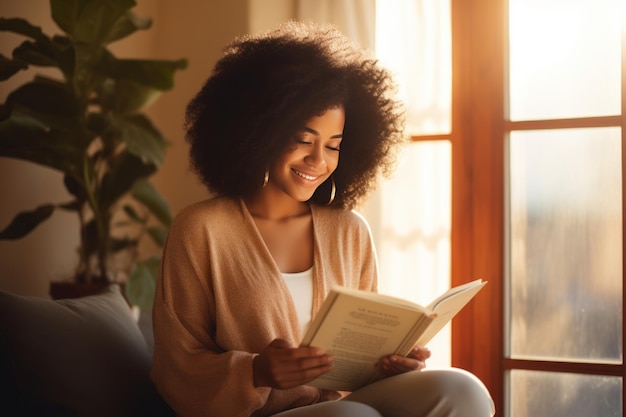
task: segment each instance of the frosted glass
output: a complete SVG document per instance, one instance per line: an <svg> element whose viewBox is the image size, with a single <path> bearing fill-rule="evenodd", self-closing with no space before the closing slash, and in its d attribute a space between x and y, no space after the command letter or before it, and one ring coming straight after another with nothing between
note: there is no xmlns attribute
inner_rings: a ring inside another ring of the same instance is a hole
<svg viewBox="0 0 626 417"><path fill-rule="evenodd" d="M586 129L512 132L510 139L510 263L511 282L509 290L510 310L510 357L567 360L622 362L622 231L621 130L617 128Z"/></svg>
<svg viewBox="0 0 626 417"><path fill-rule="evenodd" d="M525 120L620 115L621 67L621 22L626 6L625 0L509 0L509 60L510 120Z"/></svg>
<svg viewBox="0 0 626 417"><path fill-rule="evenodd" d="M397 296L426 305L450 287L451 184L451 145L449 141L415 141L408 145L402 154L393 177L383 182L376 193L369 200L367 206L360 209L370 224L375 241L379 262L379 292ZM428 362L429 367L450 366L450 332L448 327L438 334L428 345L434 355Z"/></svg>
<svg viewBox="0 0 626 417"><path fill-rule="evenodd" d="M385 66L391 70L399 88L399 97L406 106L407 133L411 135L448 134L451 130L451 100L452 92L450 0L377 0L376 11L375 49L376 55Z"/></svg>
<svg viewBox="0 0 626 417"><path fill-rule="evenodd" d="M571 374L528 371L517 371L511 371L509 380L511 401L508 415L514 417L622 417L623 406L622 389L622 378L618 377Z"/></svg>

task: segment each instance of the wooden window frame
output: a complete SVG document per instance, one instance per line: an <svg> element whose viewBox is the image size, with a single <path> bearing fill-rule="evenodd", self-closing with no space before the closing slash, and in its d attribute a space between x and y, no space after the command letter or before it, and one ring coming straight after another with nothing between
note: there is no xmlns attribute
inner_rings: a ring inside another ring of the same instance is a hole
<svg viewBox="0 0 626 417"><path fill-rule="evenodd" d="M457 285L470 279L481 278L489 282L482 292L456 318L452 327L452 365L472 371L484 382L493 397L497 410L503 410L504 402L503 366L504 282L504 122L504 47L505 19L504 0L451 0L452 60L452 190L451 285Z"/></svg>
<svg viewBox="0 0 626 417"><path fill-rule="evenodd" d="M490 281L488 285L454 320L452 326L452 365L472 371L484 382L493 397L498 415L508 415L505 385L506 372L512 369L519 369L619 376L624 377L624 365L579 363L506 359L505 354L505 281L506 277L505 216L506 203L505 186L505 167L506 139L512 130L598 127L617 126L622 128L622 161L626 161L626 54L626 28L622 40L622 114L617 116L583 118L560 120L508 122L506 104L507 4L508 0L451 0L452 60L452 131L450 136L434 137L416 137L415 140L449 139L452 144L452 188L451 285L457 285L478 277ZM626 205L626 181L622 180L623 218ZM622 402L626 397L626 384L622 381ZM622 340L626 340L626 326L622 326ZM623 221L623 236L626 236L626 221ZM626 170L622 163L622 179Z"/></svg>

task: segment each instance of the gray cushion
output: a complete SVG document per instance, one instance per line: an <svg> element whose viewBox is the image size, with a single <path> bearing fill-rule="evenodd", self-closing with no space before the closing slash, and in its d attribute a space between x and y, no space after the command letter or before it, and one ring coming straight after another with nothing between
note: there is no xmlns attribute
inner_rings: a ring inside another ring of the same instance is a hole
<svg viewBox="0 0 626 417"><path fill-rule="evenodd" d="M151 359L146 343L117 284L112 286L102 294L75 299L52 300L20 296L0 291L0 375L0 414L20 416L61 416L94 417L157 416L173 415L157 394L149 378Z"/></svg>

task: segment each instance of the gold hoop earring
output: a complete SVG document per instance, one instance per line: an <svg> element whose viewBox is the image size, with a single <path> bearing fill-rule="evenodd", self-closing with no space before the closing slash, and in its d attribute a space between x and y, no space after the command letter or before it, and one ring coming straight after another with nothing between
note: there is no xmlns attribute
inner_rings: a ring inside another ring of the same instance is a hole
<svg viewBox="0 0 626 417"><path fill-rule="evenodd" d="M265 170L263 183L262 187L265 188L267 185L269 181L269 175L270 177L269 168L268 168Z"/></svg>
<svg viewBox="0 0 626 417"><path fill-rule="evenodd" d="M329 205L334 201L336 193L336 186L334 180L331 175L331 188L329 202L328 200L327 205Z"/></svg>

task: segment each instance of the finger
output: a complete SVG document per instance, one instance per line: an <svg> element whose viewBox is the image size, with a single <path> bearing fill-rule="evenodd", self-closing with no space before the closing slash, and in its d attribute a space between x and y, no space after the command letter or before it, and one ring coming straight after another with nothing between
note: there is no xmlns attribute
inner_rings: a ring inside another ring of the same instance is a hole
<svg viewBox="0 0 626 417"><path fill-rule="evenodd" d="M394 356L392 361L396 366L397 368L401 369L405 369L408 371L425 369L426 365L425 360L405 357L398 356Z"/></svg>
<svg viewBox="0 0 626 417"><path fill-rule="evenodd" d="M283 369L275 375L275 387L277 388L286 389L305 384L318 377L332 370L332 365L329 363L323 363L318 366L303 368L295 368L289 371L283 368Z"/></svg>
<svg viewBox="0 0 626 417"><path fill-rule="evenodd" d="M323 354L320 349L302 348L291 348L287 349L275 349L268 355L268 359L275 374L297 373L305 371L309 369L314 369L327 366L332 362L332 357L328 355Z"/></svg>
<svg viewBox="0 0 626 417"><path fill-rule="evenodd" d="M329 355L325 355L321 349L312 347L294 347L284 340L275 338L268 346L255 360L255 386L269 386L282 389L304 384L326 372L332 369L331 363L332 359Z"/></svg>
<svg viewBox="0 0 626 417"><path fill-rule="evenodd" d="M298 360L298 366L301 370L314 369L327 366L327 365L331 365L332 361L332 357L328 355L324 355L320 356L314 357L309 357L303 358Z"/></svg>
<svg viewBox="0 0 626 417"><path fill-rule="evenodd" d="M277 369L281 372L288 373L298 373L313 369L322 368L331 365L332 361L332 357L328 355L316 356L313 357L309 356L294 356L290 354L278 358L275 364Z"/></svg>
<svg viewBox="0 0 626 417"><path fill-rule="evenodd" d="M288 349L293 347L289 342L283 339L274 339L269 345L270 347L278 349Z"/></svg>
<svg viewBox="0 0 626 417"><path fill-rule="evenodd" d="M415 371L420 371L426 367L425 362L421 361L416 361L415 363L410 366L408 366L405 364L396 363L392 363L391 367L390 368L391 371L397 374L399 373L403 373Z"/></svg>
<svg viewBox="0 0 626 417"><path fill-rule="evenodd" d="M295 360L313 358L321 358L328 355L325 355L322 349L315 347L293 347L284 350L284 357L288 360Z"/></svg>
<svg viewBox="0 0 626 417"><path fill-rule="evenodd" d="M317 366L297 369L291 372L284 374L286 379L298 382L298 385L301 385L314 379L332 370L332 363L322 363Z"/></svg>
<svg viewBox="0 0 626 417"><path fill-rule="evenodd" d="M394 355L386 357L381 361L382 370L389 374L394 374L407 372L412 371L420 370L425 368L425 361Z"/></svg>
<svg viewBox="0 0 626 417"><path fill-rule="evenodd" d="M269 345L270 351L272 351L272 356L278 361L289 361L312 358L321 358L325 356L323 350L316 347L296 347L292 345L287 341L282 339L274 339Z"/></svg>
<svg viewBox="0 0 626 417"><path fill-rule="evenodd" d="M415 346L409 353L407 356L416 359L424 361L429 358L430 358L431 354L431 351L427 348L419 346Z"/></svg>

